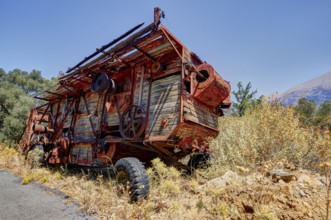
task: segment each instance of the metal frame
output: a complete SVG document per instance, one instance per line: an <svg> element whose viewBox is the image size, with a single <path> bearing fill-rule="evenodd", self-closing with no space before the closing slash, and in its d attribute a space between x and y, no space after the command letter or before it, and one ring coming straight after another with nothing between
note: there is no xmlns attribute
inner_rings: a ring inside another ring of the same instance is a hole
<svg viewBox="0 0 331 220"><path fill-rule="evenodd" d="M34 98L48 102L31 111L25 131L29 137L24 139L22 149L26 150L27 144L32 146L31 140L34 133L29 129L34 125L42 122L47 113L49 126L55 130L53 134L47 134L50 143L53 147L48 157L48 163L73 163L78 156L86 157L82 152L88 152L90 147L92 152L92 160L87 159L82 161L87 161L85 166L96 166L98 159L101 155L109 155L113 163L124 155L130 154L125 148L132 150L133 156L149 160L157 156L177 164L178 159L197 150L207 151L208 147L204 146L205 137L214 137L219 133L213 122L216 110L194 99L192 84L197 73L195 66L203 64L198 56L191 52L173 35L163 26L159 27L160 19L163 15L160 9L156 8L153 23L138 31L142 24L137 25L118 38L105 45L73 67L68 69L67 74L59 78L59 83L55 91L47 90ZM161 117L170 117L172 113L178 122L171 128L161 129L160 135L148 135L156 129L150 125L151 109L152 98L158 98L152 89L154 84L162 89L162 82L171 83L166 80L174 74L180 72L180 80L178 84L178 96L176 88L168 92L164 100L176 103L173 110L161 110L162 116L154 115L162 126ZM141 137L133 140L128 140L120 136L119 125L116 120L120 121L124 111L135 103L135 93L138 93L138 106L146 105L146 118L147 124ZM105 73L117 83L117 89L115 94L107 94L107 90L102 94L92 95L89 84L98 73ZM63 156L53 152L60 152L65 139L69 145L69 151ZM198 106L205 106L207 118L200 123L199 119L201 112ZM163 69L159 68L157 72L152 72L152 66L155 61L164 65ZM89 104L99 112L97 120L91 118L92 113ZM184 82L190 80L191 94L186 94ZM70 137L64 137L64 124L69 124ZM105 145L111 145L112 149L110 153L105 152ZM145 79L149 81L149 86L144 91L143 84ZM189 113L198 120L196 122L185 115ZM188 104L195 111L185 112ZM85 109L87 115L80 112ZM67 121L71 112L71 121ZM218 83L225 83L218 78ZM187 69L187 64L193 68ZM61 108L64 111L61 118ZM91 127L92 133L87 129ZM96 121L97 127L93 126ZM140 74L137 73L140 67ZM178 97L178 104L175 99ZM201 148L197 144L205 147ZM124 87L130 85L130 88Z"/></svg>

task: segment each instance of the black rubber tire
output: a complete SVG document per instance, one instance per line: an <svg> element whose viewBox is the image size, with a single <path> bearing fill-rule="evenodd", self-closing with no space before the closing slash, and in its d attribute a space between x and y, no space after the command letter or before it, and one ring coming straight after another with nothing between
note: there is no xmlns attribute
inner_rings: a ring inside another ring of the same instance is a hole
<svg viewBox="0 0 331 220"><path fill-rule="evenodd" d="M204 168L208 167L208 163L211 158L211 155L208 153L194 153L196 154L192 154L188 163L189 169L191 173L195 172L193 171L200 168Z"/></svg>
<svg viewBox="0 0 331 220"><path fill-rule="evenodd" d="M127 157L121 159L117 161L115 165L116 173L116 179L118 182L118 184L127 184L125 183L119 182L118 179L119 175L127 174L126 175L129 182L129 191L130 197L132 202L135 202L144 198L149 194L150 185L149 184L149 179L146 170L144 166L137 158L131 157Z"/></svg>

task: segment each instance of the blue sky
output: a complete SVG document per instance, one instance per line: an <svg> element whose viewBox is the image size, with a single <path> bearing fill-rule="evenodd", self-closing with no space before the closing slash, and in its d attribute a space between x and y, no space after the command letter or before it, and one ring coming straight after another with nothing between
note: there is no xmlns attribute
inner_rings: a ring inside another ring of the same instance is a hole
<svg viewBox="0 0 331 220"><path fill-rule="evenodd" d="M28 71L35 69L42 71L43 76L48 78L57 76L60 71L66 71L68 67L73 66L101 46L116 38L134 26L142 22L151 23L153 19L153 7L158 6L165 11L166 18L161 22L189 48L196 53L204 60L211 64L223 78L231 82L232 88L236 89L237 82L252 83L253 88L258 90L258 95L269 95L274 92L284 92L291 87L323 74L331 70L331 1L307 0L213 0L205 1L183 0L179 1L167 0L162 1L124 0L120 1L110 0L32 0L28 1L8 0L0 0L0 67L8 71L17 68Z"/></svg>

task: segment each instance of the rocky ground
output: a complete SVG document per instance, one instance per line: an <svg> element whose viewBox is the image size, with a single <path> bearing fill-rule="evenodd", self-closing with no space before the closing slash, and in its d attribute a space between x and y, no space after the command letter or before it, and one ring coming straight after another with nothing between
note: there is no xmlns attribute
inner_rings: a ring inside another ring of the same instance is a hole
<svg viewBox="0 0 331 220"><path fill-rule="evenodd" d="M197 170L193 176L181 174L176 168L166 166L159 160L153 160L153 167L148 169L151 185L151 189L149 197L137 203L129 203L128 193L119 193L118 186L111 181L105 181L101 178L89 179L88 175L74 174L61 169L48 169L44 167L31 169L15 150L8 148L0 152L0 168L7 170L23 178L20 184L28 184L33 181L43 184L48 187L64 193L79 203L81 209L90 215L96 216L101 219L155 219L159 220L168 219L188 220L217 219L258 219L262 220L289 219L307 219L326 220L328 195L327 186L330 186L330 181L325 174L330 172L330 164L326 162L320 164L321 174L316 173L290 165L284 165L280 162L267 164L252 170L242 167L235 167L236 172L229 170L213 176L218 177L213 179L207 169ZM219 166L214 165L210 167L217 170Z"/></svg>
<svg viewBox="0 0 331 220"><path fill-rule="evenodd" d="M294 170L278 169L274 169L264 173L259 172L246 176L241 176L231 171L226 172L223 176L209 181L198 187L197 192L202 194L206 193L205 200L213 200L211 201L203 201L204 203L219 202L219 209L223 210L224 216L230 216L230 219L326 219L327 187L327 181L326 177L304 170L298 169ZM232 214L231 211L238 212Z"/></svg>

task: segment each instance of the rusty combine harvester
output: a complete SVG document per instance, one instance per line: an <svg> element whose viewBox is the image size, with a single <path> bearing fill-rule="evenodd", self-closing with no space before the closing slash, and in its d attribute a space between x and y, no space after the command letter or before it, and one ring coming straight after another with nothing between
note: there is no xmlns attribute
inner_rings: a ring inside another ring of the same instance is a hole
<svg viewBox="0 0 331 220"><path fill-rule="evenodd" d="M191 154L190 166L196 167L203 155L209 152L207 139L218 135L218 117L223 116L223 110L230 108L230 85L219 76L212 66L204 62L186 47L159 22L164 13L158 8L154 8L154 22L138 31L143 24L138 25L123 35L97 50L74 67L69 69L66 75L59 76L59 83L54 90L45 90L35 97L41 103L31 110L27 122L25 132L20 143L20 151L25 154L36 149L42 150L42 159L45 164L65 164L91 168L101 168L115 163L117 181L122 182L127 181L131 183L131 195L133 200L137 200L146 196L149 191L149 184L145 169L141 162L148 165L151 160L158 157L168 164L180 166L179 159Z"/></svg>

